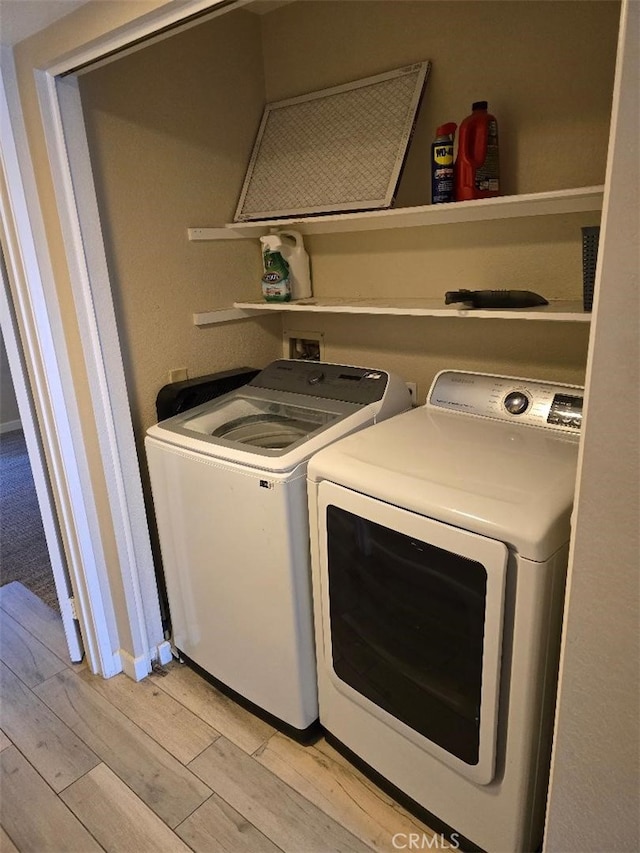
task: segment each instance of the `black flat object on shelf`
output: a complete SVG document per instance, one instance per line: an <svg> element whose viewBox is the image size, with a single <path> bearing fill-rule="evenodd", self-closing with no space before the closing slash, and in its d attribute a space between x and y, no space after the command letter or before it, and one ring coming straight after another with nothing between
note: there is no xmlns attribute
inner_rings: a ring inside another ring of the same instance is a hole
<svg viewBox="0 0 640 853"><path fill-rule="evenodd" d="M445 292L445 304L464 303L467 307L491 309L510 308L522 308L539 306L549 304L545 298L534 292L523 290L463 290Z"/></svg>

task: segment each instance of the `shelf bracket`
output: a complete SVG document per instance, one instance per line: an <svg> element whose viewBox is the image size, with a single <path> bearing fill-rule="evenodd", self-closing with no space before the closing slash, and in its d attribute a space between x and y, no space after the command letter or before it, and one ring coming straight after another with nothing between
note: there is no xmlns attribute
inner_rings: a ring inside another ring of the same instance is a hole
<svg viewBox="0 0 640 853"><path fill-rule="evenodd" d="M254 310L231 307L231 308L216 309L206 312L196 313L192 314L194 326L205 326L212 325L234 321L250 319L265 316L264 312L258 308Z"/></svg>
<svg viewBox="0 0 640 853"><path fill-rule="evenodd" d="M245 239L255 239L255 235L246 233L240 233L225 227L216 228L202 227L187 228L188 240L193 242L198 241L212 241Z"/></svg>

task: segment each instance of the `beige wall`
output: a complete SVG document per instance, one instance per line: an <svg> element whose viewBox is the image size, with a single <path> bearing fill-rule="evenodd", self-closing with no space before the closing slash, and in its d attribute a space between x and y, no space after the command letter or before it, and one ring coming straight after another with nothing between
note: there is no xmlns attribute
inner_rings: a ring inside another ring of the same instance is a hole
<svg viewBox="0 0 640 853"><path fill-rule="evenodd" d="M591 216L572 216L401 230L366 234L318 236L308 239L313 265L315 294L328 296L383 297L422 296L443 299L445 291L464 287L472 289L517 288L536 291L549 298L581 299L580 225L593 220ZM435 373L443 368L459 368L583 384L589 325L495 320L423 318L366 318L283 315L285 330L320 327L324 334L325 357L330 360L354 359L372 366L390 368L418 384L418 401L423 402Z"/></svg>
<svg viewBox="0 0 640 853"><path fill-rule="evenodd" d="M640 386L639 316L640 198L640 159L638 152L640 53L640 2L629 3L625 60L620 76L624 84L618 111L616 153L610 164L611 203L603 222L603 246L596 319L591 344L586 418L576 505L561 672L561 679L545 848L550 853L573 851L637 851L640 847L640 678L638 632L640 624L640 492L640 411L637 390Z"/></svg>
<svg viewBox="0 0 640 853"><path fill-rule="evenodd" d="M231 305L234 299L251 299L260 280L260 256L257 241L188 242L186 228L231 220L264 103L264 86L259 21L256 16L240 10L195 27L80 77L81 91L133 417L139 439L156 419L154 399L173 368L187 368L192 377L243 365L261 367L281 354L281 325L278 317L206 327L194 327L192 313Z"/></svg>
<svg viewBox="0 0 640 853"><path fill-rule="evenodd" d="M8 425L20 420L19 411L14 388L9 368L9 364L3 337L0 332L0 432L3 426Z"/></svg>
<svg viewBox="0 0 640 853"><path fill-rule="evenodd" d="M501 141L501 173L504 194L521 193L603 183L619 13L619 4L610 0L575 2L568 0L509 2L502 0L458 0L430 2L409 0L305 0L285 6L262 18L267 99L275 100L346 82L422 60L431 60L432 68L405 173L399 204L424 204L430 201L429 148L437 126L451 120L459 123L470 111L472 101L487 99L499 122Z"/></svg>
<svg viewBox="0 0 640 853"><path fill-rule="evenodd" d="M81 346L79 329L68 272L36 89L34 69L45 68L54 60L165 4L164 0L109 0L109 2L90 3L16 46L14 56L20 98L38 196L55 283L55 297L58 303L69 360L75 396L78 406L94 501L97 507L100 542L105 554L106 577L99 577L106 601L113 600L113 624L108 627L113 648L132 649L133 643L121 570L100 452L98 433L94 418L89 389L91 380L87 373Z"/></svg>
<svg viewBox="0 0 640 853"><path fill-rule="evenodd" d="M279 352L280 321L276 318L202 329L191 325L191 313L259 297L260 266L256 243L186 243L186 228L191 225L220 226L232 218L263 102L351 80L428 57L434 63L403 178L398 205L429 201L428 151L435 125L451 118L461 121L475 98L487 97L500 122L503 186L505 193L548 190L603 182L618 16L618 3L317 2L304 0L259 18L244 10L218 18L80 78L137 435L154 419L153 400L171 368L186 367L192 376L245 363L261 366ZM421 296L441 298L446 290L459 287L533 289L552 299L581 299L580 227L598 220L591 214L308 238L316 295L366 297ZM585 326L478 321L466 322L388 318L354 318L284 314L281 327L289 332L307 329L324 332L325 359L391 368L417 384L421 401L438 369L455 366L579 383L583 382L588 332Z"/></svg>
<svg viewBox="0 0 640 853"><path fill-rule="evenodd" d="M278 100L428 58L433 65L402 180L397 206L430 202L429 147L437 125L466 116L473 100L487 98L500 123L502 188L506 194L541 191L603 183L619 11L618 3L474 2L303 2L281 8L262 19L267 99ZM421 296L441 299L449 289L515 288L536 290L550 299L582 299L580 227L598 222L597 214L558 217L309 237L306 242L311 255L315 295L372 298ZM383 318L283 315L283 324L286 331L306 329L323 331L326 359L352 361L392 369L418 384L418 399L422 401L437 370L455 367L583 383L588 329L566 324ZM286 51L268 50L275 44L287 45Z"/></svg>

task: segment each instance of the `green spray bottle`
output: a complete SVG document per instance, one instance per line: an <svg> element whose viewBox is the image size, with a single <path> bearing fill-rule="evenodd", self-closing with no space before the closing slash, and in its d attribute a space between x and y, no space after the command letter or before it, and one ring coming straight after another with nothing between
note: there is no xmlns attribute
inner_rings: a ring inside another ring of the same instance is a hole
<svg viewBox="0 0 640 853"><path fill-rule="evenodd" d="M268 302L287 302L291 300L291 286L289 274L289 266L280 253L282 242L278 235L267 235L260 238L262 245L264 271L261 282L263 298Z"/></svg>

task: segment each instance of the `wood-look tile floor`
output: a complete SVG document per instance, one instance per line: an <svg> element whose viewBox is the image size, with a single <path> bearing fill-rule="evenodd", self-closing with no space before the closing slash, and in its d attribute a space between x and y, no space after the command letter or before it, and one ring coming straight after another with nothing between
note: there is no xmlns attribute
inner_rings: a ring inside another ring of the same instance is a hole
<svg viewBox="0 0 640 853"><path fill-rule="evenodd" d="M60 617L16 581L0 588L0 786L0 851L55 853L62 851L126 851L132 853L194 850L206 853L308 853L394 851L413 833L432 835L432 831L403 810L321 739L315 746L302 747L225 697L185 666L176 663L136 684L122 674L107 680L92 675L86 666L69 663Z"/></svg>

